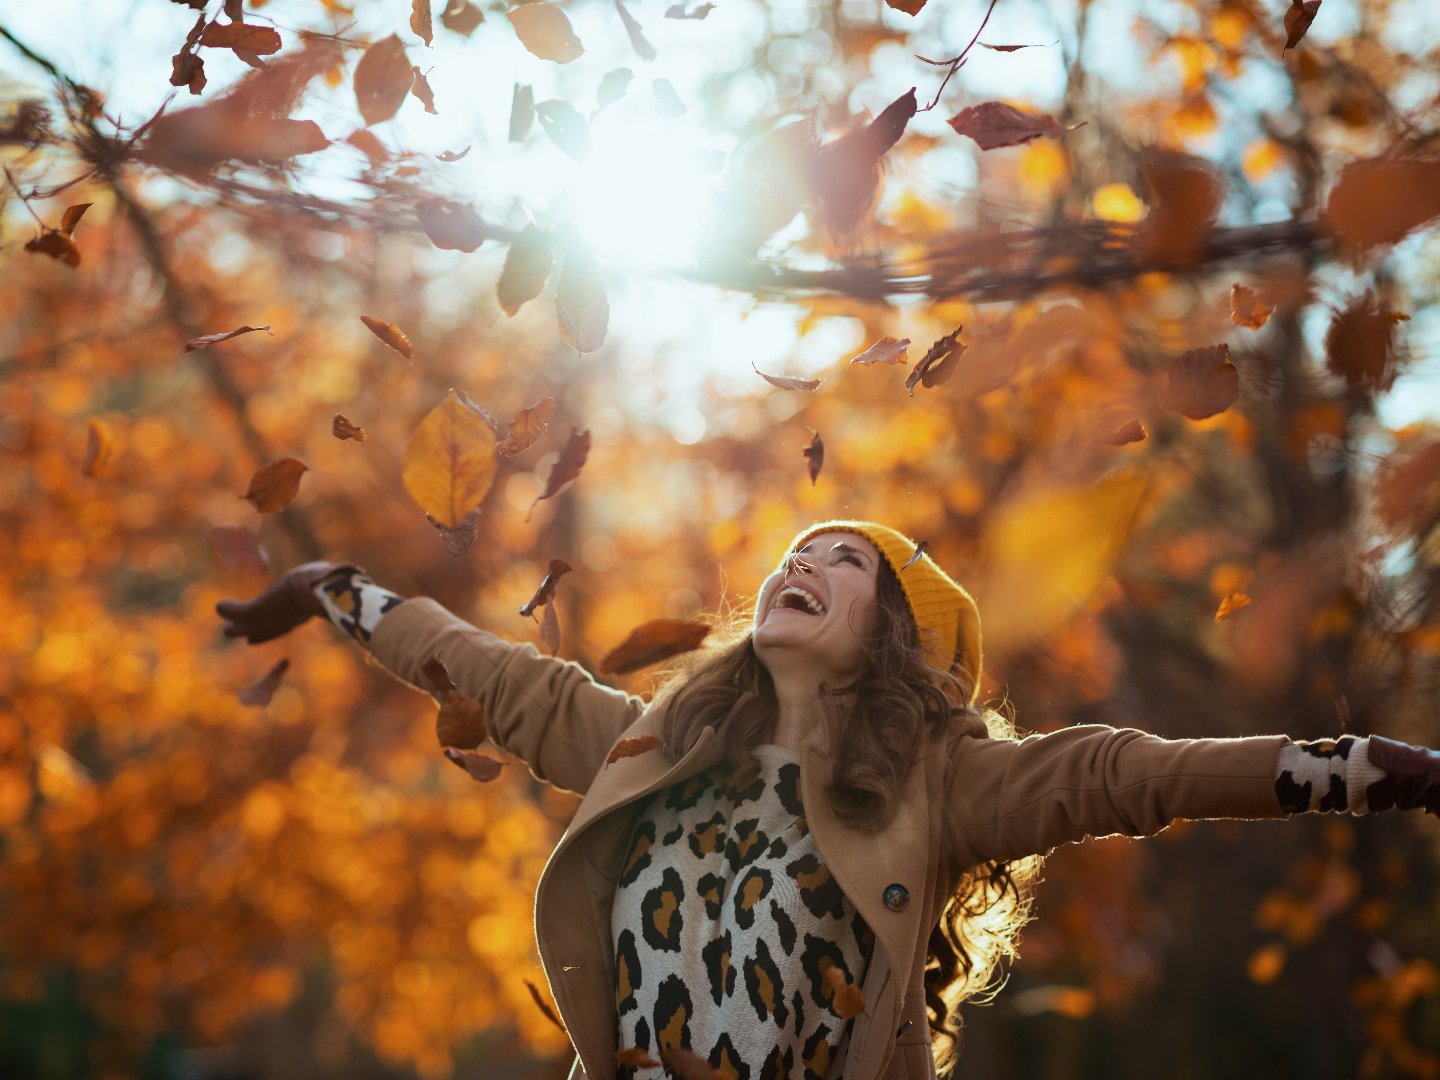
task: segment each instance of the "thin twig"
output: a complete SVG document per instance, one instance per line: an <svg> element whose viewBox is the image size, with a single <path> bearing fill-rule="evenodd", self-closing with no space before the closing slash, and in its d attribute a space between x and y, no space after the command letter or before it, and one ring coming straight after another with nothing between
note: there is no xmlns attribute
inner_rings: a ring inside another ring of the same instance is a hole
<svg viewBox="0 0 1440 1080"><path fill-rule="evenodd" d="M30 205L28 199L20 189L7 165L4 170L5 175L10 186L27 210L42 229L48 228L42 219L38 216Z"/></svg>
<svg viewBox="0 0 1440 1080"><path fill-rule="evenodd" d="M969 52L974 46L992 14L998 0L992 0L979 27L970 41L959 55L949 60L931 60L917 55L917 59L934 66L948 66L948 70L931 103L918 111L925 112L932 110L938 103L943 92L950 79L964 63Z"/></svg>

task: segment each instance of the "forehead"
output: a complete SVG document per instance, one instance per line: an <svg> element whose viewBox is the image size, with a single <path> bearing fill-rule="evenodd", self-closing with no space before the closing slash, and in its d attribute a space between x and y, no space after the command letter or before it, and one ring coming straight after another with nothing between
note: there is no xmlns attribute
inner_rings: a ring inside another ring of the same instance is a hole
<svg viewBox="0 0 1440 1080"><path fill-rule="evenodd" d="M828 553L838 545L847 546L869 556L873 560L878 560L879 554L875 546L866 538L860 534L846 531L827 531L811 536L798 546L794 551L817 555Z"/></svg>

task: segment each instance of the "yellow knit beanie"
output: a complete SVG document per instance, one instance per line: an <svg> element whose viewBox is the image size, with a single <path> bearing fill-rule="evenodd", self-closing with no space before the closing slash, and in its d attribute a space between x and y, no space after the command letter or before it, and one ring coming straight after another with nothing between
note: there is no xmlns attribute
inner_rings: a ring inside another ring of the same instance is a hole
<svg viewBox="0 0 1440 1080"><path fill-rule="evenodd" d="M982 664L981 629L978 607L968 592L950 577L926 554L913 559L918 545L896 530L877 523L857 520L833 520L812 525L796 536L787 549L787 556L817 534L835 531L856 533L868 539L883 555L899 581L917 625L927 660L940 669L950 671L963 668L972 679L971 702L977 697Z"/></svg>

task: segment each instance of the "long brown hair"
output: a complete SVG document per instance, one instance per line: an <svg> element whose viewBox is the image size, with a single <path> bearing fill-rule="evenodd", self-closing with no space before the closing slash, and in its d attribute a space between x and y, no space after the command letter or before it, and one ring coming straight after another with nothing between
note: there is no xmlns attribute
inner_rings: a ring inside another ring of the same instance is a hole
<svg viewBox="0 0 1440 1080"><path fill-rule="evenodd" d="M961 677L926 662L917 625L893 569L881 559L876 581L877 631L861 638L870 662L865 673L848 686L820 688L838 721L834 766L826 790L838 817L852 827L880 830L893 818L899 794L920 748L929 739L952 751L961 737L1011 736L1014 729L999 712L970 705L970 685ZM924 985L935 1063L942 1073L955 1063L961 1021L953 1012L962 1001L994 992L1001 961L1014 955L1018 931L1030 916L1031 889L1040 860L1004 863L993 861L966 868L928 941ZM732 618L732 626L719 642L675 671L657 690L655 706L664 709L661 731L664 752L674 761L686 754L707 727L714 727L729 760L747 761L751 748L772 738L779 708L770 675L755 653L751 621Z"/></svg>

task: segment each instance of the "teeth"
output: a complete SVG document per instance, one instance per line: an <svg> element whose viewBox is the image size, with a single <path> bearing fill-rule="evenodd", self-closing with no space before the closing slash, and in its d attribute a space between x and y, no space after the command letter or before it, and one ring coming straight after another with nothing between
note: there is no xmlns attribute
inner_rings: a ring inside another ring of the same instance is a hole
<svg viewBox="0 0 1440 1080"><path fill-rule="evenodd" d="M797 598L803 607L811 613L817 615L823 614L825 609L813 595L807 591L798 587L792 586L783 589L776 599L776 605L779 606L781 600L791 597Z"/></svg>

